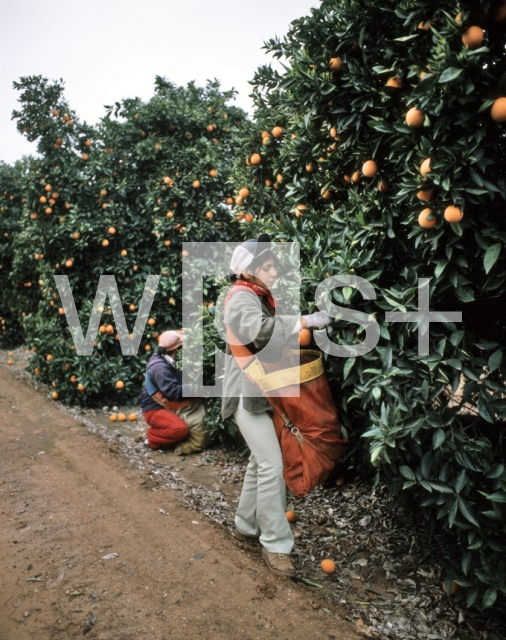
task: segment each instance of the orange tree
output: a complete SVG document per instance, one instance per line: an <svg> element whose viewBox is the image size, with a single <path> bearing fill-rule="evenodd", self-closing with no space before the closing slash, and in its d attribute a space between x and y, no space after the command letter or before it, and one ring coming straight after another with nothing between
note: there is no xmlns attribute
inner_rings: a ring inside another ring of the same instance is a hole
<svg viewBox="0 0 506 640"><path fill-rule="evenodd" d="M381 338L374 350L359 358L328 358L328 368L344 424L357 449L361 444L394 492L406 491L428 519L431 526L454 530L459 557L448 554L446 576L462 585L468 605L492 606L499 593L506 594L505 528L506 474L501 436L505 419L503 346L506 338L502 293L506 276L505 160L506 70L504 7L492 2L421 1L325 0L309 15L293 22L285 39L268 41L266 48L286 64L282 75L268 66L259 68L253 81L256 129L243 137L234 172L237 218L248 216L247 235L266 230L280 240L300 241L303 270L302 306L312 310L316 285L330 275L358 275L374 284L376 301L365 301L357 290L347 286L332 291L334 303L373 315L379 323ZM386 323L385 312L417 310L417 279L430 278L431 309L463 312L463 323L430 324L430 355L418 355L417 323ZM364 329L355 323L334 322L333 341L347 346L364 340Z"/></svg>
<svg viewBox="0 0 506 640"><path fill-rule="evenodd" d="M21 321L13 294L10 278L14 256L13 241L19 231L19 223L24 202L21 185L21 181L24 169L28 161L18 162L12 166L0 162L0 315L0 345L4 348L10 348L18 346L23 341ZM32 287L27 279L21 285L25 292Z"/></svg>
<svg viewBox="0 0 506 640"><path fill-rule="evenodd" d="M211 82L203 89L192 84L179 88L158 76L153 98L147 102L130 98L107 108L106 116L93 128L80 120L64 99L62 83L51 83L40 77L28 77L15 84L20 92L20 107L15 113L18 129L31 140L37 140L41 158L34 161L22 181L24 204L13 249L15 256L11 273L12 284L19 287L28 276L37 287L37 304L23 318L27 346L34 351L29 367L41 380L54 386L53 394L62 400L92 406L136 401L141 388L147 359L153 352L160 331L181 326L181 245L184 240L215 241L230 240L237 226L231 226L227 194L227 169L234 155L234 130L241 122L245 113L229 104L234 92L221 92L218 82ZM137 357L122 357L111 309L106 304L92 357L77 356L53 277L56 273L68 276L85 334L100 274L115 274L128 326L132 331L147 275L162 275Z"/></svg>

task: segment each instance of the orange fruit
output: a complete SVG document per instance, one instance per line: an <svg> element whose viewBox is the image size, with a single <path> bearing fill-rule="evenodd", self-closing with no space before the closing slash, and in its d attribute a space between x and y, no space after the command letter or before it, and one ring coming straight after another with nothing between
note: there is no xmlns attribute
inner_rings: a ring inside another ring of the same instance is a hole
<svg viewBox="0 0 506 640"><path fill-rule="evenodd" d="M331 190L329 189L322 194L322 197L325 199L331 199L333 194Z"/></svg>
<svg viewBox="0 0 506 640"><path fill-rule="evenodd" d="M301 347L305 347L309 345L311 343L312 335L311 331L307 328L303 328L299 333L299 339L298 337L299 344Z"/></svg>
<svg viewBox="0 0 506 640"><path fill-rule="evenodd" d="M14 362L10 359L8 360L7 361L7 365L12 365L13 363Z"/></svg>
<svg viewBox="0 0 506 640"><path fill-rule="evenodd" d="M420 168L420 172L423 177L426 178L426 174L430 172L431 171L430 164L430 158L427 158L421 163Z"/></svg>
<svg viewBox="0 0 506 640"><path fill-rule="evenodd" d="M369 177L370 178L375 176L378 170L378 168L377 163L373 160L368 160L363 164L362 168L362 172L365 177Z"/></svg>
<svg viewBox="0 0 506 640"><path fill-rule="evenodd" d="M501 97L496 99L493 104L491 110L491 118L497 122L506 122L506 97Z"/></svg>
<svg viewBox="0 0 506 640"><path fill-rule="evenodd" d="M153 326L156 322L156 320L154 318L150 317L147 322L148 325Z"/></svg>
<svg viewBox="0 0 506 640"><path fill-rule="evenodd" d="M124 387L125 386L123 381L119 380L118 380L115 385L117 389L123 389Z"/></svg>
<svg viewBox="0 0 506 640"><path fill-rule="evenodd" d="M419 188L416 195L421 200L426 202L431 200L433 196L434 192L434 189L426 190L422 189L424 188Z"/></svg>
<svg viewBox="0 0 506 640"><path fill-rule="evenodd" d="M212 177L217 177L218 173L216 169L212 169L209 171L209 175Z"/></svg>
<svg viewBox="0 0 506 640"><path fill-rule="evenodd" d="M462 12L459 12L455 17L455 23L456 21L458 25L462 24Z"/></svg>
<svg viewBox="0 0 506 640"><path fill-rule="evenodd" d="M329 574L334 573L336 568L335 563L333 560L329 559L324 559L320 564L321 569L324 573Z"/></svg>
<svg viewBox="0 0 506 640"><path fill-rule="evenodd" d="M127 250L123 249L120 253L120 255L124 257L127 256L128 253Z"/></svg>
<svg viewBox="0 0 506 640"><path fill-rule="evenodd" d="M283 132L283 128L279 126L275 126L272 130L272 133L273 137L278 138L279 138L282 136Z"/></svg>
<svg viewBox="0 0 506 640"><path fill-rule="evenodd" d="M240 198L244 199L248 197L250 193L250 189L244 187L239 190L238 194Z"/></svg>
<svg viewBox="0 0 506 640"><path fill-rule="evenodd" d="M255 153L251 155L250 159L250 163L255 166L259 165L261 162L261 158L260 154L256 153Z"/></svg>
<svg viewBox="0 0 506 640"><path fill-rule="evenodd" d="M418 29L423 30L429 30L432 23L430 20L428 21L421 21L418 25Z"/></svg>
<svg viewBox="0 0 506 640"><path fill-rule="evenodd" d="M401 80L400 75L396 75L398 76L388 78L387 83L386 81L386 86L394 88L400 89L404 86Z"/></svg>
<svg viewBox="0 0 506 640"><path fill-rule="evenodd" d="M175 214L171 211L169 211L166 213L166 217L172 218L174 215Z"/></svg>
<svg viewBox="0 0 506 640"><path fill-rule="evenodd" d="M358 171L356 171L352 174L351 178L352 182L356 183L360 182L361 177Z"/></svg>
<svg viewBox="0 0 506 640"><path fill-rule="evenodd" d="M478 26L470 26L465 32L462 36L462 41L464 45L471 49L476 48L480 46L483 40L484 36L484 32L482 28Z"/></svg>
<svg viewBox="0 0 506 640"><path fill-rule="evenodd" d="M58 393L56 392L52 392L51 394L51 398L54 400L58 399Z"/></svg>
<svg viewBox="0 0 506 640"><path fill-rule="evenodd" d="M315 171L316 171L317 167L315 163L313 162L311 162L305 165L305 167L306 171L311 173Z"/></svg>
<svg viewBox="0 0 506 640"><path fill-rule="evenodd" d="M451 585L450 592L450 597L452 597L456 594L459 589L459 585L454 581L453 580ZM442 585L442 589L445 594L447 594L447 591L445 582L443 582Z"/></svg>
<svg viewBox="0 0 506 640"><path fill-rule="evenodd" d="M420 128L424 122L425 116L423 112L413 107L407 112L406 117L406 121L407 125L416 128Z"/></svg>
<svg viewBox="0 0 506 640"><path fill-rule="evenodd" d="M463 217L463 213L459 207L454 205L450 205L446 207L444 213L444 217L447 222L453 223L460 222Z"/></svg>
<svg viewBox="0 0 506 640"><path fill-rule="evenodd" d="M290 510L285 513L288 522L293 523L294 523L297 521L297 517L296 513L292 510Z"/></svg>
<svg viewBox="0 0 506 640"><path fill-rule="evenodd" d="M65 263L65 266L68 268L72 267L73 263L73 260L72 259L68 259Z"/></svg>
<svg viewBox="0 0 506 640"><path fill-rule="evenodd" d="M214 126L211 124L206 126L206 130L209 132L212 132L214 130Z"/></svg>
<svg viewBox="0 0 506 640"><path fill-rule="evenodd" d="M227 198L226 199L226 204L230 204L229 205L233 204L233 198L229 197Z"/></svg>
<svg viewBox="0 0 506 640"><path fill-rule="evenodd" d="M136 305L132 304L129 305L129 310L132 311L134 311L136 309Z"/></svg>
<svg viewBox="0 0 506 640"><path fill-rule="evenodd" d="M148 343L146 346L145 344L145 349L146 351L150 351L151 349L151 347Z"/></svg>
<svg viewBox="0 0 506 640"><path fill-rule="evenodd" d="M73 237L75 239L79 239L80 235L78 232L74 232Z"/></svg>
<svg viewBox="0 0 506 640"><path fill-rule="evenodd" d="M89 160L88 159L88 154L84 153L83 153L81 157L83 161Z"/></svg>
<svg viewBox="0 0 506 640"><path fill-rule="evenodd" d="M130 413L128 416L128 420L133 421L137 420L137 415L134 413Z"/></svg>
<svg viewBox="0 0 506 640"><path fill-rule="evenodd" d="M106 189L102 189L100 192L100 197L104 197L107 196L108 193Z"/></svg>
<svg viewBox="0 0 506 640"><path fill-rule="evenodd" d="M46 360L49 361L53 358L52 354L48 354L46 357Z"/></svg>
<svg viewBox="0 0 506 640"><path fill-rule="evenodd" d="M296 206L295 213L296 217L301 217L299 216L303 215L303 211L307 210L307 206L304 204L300 204Z"/></svg>
<svg viewBox="0 0 506 640"><path fill-rule="evenodd" d="M340 71L342 66L342 61L341 57L332 57L329 62L329 66L332 71Z"/></svg>
<svg viewBox="0 0 506 640"><path fill-rule="evenodd" d="M117 421L117 416L115 414L111 414L109 419L110 419L111 422L113 422Z"/></svg>
<svg viewBox="0 0 506 640"><path fill-rule="evenodd" d="M59 115L59 112L55 109L52 110L52 115L55 117Z"/></svg>
<svg viewBox="0 0 506 640"><path fill-rule="evenodd" d="M92 141L88 139L87 139L85 143L86 146L89 147L92 145Z"/></svg>
<svg viewBox="0 0 506 640"><path fill-rule="evenodd" d="M45 185L45 191L49 192L50 190L52 193L53 189L52 187L49 183Z"/></svg>
<svg viewBox="0 0 506 640"><path fill-rule="evenodd" d="M388 190L389 184L387 181L383 180L379 183L378 188L378 190L382 192L384 192Z"/></svg>
<svg viewBox="0 0 506 640"><path fill-rule="evenodd" d="M52 208L50 207L46 207L44 211L46 215L50 215L52 212Z"/></svg>
<svg viewBox="0 0 506 640"><path fill-rule="evenodd" d="M118 421L120 421L121 422L126 421L127 418L125 414L121 412L119 412L117 417Z"/></svg>
<svg viewBox="0 0 506 640"><path fill-rule="evenodd" d="M282 183L283 181L283 175L281 174L277 174L276 179L276 180L278 183Z"/></svg>
<svg viewBox="0 0 506 640"><path fill-rule="evenodd" d="M429 219L428 218L429 215L433 214L433 210L429 208L424 208L419 215L418 220L419 225L424 228L427 229L434 227L437 222L437 217L434 216L433 218Z"/></svg>
<svg viewBox="0 0 506 640"><path fill-rule="evenodd" d="M47 202L47 198L45 196L41 196L39 199L39 201L41 204L45 204Z"/></svg>
<svg viewBox="0 0 506 640"><path fill-rule="evenodd" d="M107 209L108 205L107 203L103 203L102 206L102 207L104 210Z"/></svg>
<svg viewBox="0 0 506 640"><path fill-rule="evenodd" d="M82 391L85 390L84 384L83 386L80 382L77 387L78 389L78 390Z"/></svg>
<svg viewBox="0 0 506 640"><path fill-rule="evenodd" d="M116 229L112 226L111 225L108 229L108 232L110 235L114 235L116 233Z"/></svg>
<svg viewBox="0 0 506 640"><path fill-rule="evenodd" d="M253 214L249 213L246 213L244 217L245 221L248 223L252 222L254 218Z"/></svg>
<svg viewBox="0 0 506 640"><path fill-rule="evenodd" d="M112 335L114 332L114 327L110 324L108 324L105 328L106 333L109 333L107 334Z"/></svg>
<svg viewBox="0 0 506 640"><path fill-rule="evenodd" d="M196 189L200 188L200 181L198 180L194 180L192 184L192 186Z"/></svg>
<svg viewBox="0 0 506 640"><path fill-rule="evenodd" d="M213 213L211 211L207 211L205 215L206 215L206 218L211 219L213 218Z"/></svg>
<svg viewBox="0 0 506 640"><path fill-rule="evenodd" d="M263 131L261 134L261 136L262 140L270 137L271 134L267 131Z"/></svg>
<svg viewBox="0 0 506 640"><path fill-rule="evenodd" d="M107 247L109 244L109 240L105 239L103 239L101 243L103 245L101 246Z"/></svg>

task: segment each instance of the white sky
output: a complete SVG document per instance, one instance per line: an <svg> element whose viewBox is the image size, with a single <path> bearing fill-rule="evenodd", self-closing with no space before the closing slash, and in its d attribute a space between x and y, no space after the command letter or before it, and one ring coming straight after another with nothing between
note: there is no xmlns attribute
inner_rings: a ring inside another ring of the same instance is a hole
<svg viewBox="0 0 506 640"><path fill-rule="evenodd" d="M152 95L155 75L164 76L179 85L195 79L202 86L208 78L221 80L223 90L234 87L240 92L235 103L250 112L251 104L248 96L252 88L248 83L257 67L271 60L261 48L266 39L285 34L291 21L309 13L310 7L319 5L318 0L127 0L3 0L0 27L0 50L3 63L0 70L0 159L10 163L36 150L17 131L11 117L18 96L11 83L21 76L38 75L65 81L65 95L80 117L90 123L96 122L104 113L103 105L126 98L138 96L147 101Z"/></svg>

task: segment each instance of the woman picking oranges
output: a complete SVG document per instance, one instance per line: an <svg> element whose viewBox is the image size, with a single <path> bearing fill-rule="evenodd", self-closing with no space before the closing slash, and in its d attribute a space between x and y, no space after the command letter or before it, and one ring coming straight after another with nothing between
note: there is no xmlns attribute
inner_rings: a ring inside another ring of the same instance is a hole
<svg viewBox="0 0 506 640"><path fill-rule="evenodd" d="M269 570L276 575L294 577L295 571L289 556L295 541L286 517L286 486L283 474L283 459L272 416L272 406L256 385L243 373L236 358L228 358L226 363L222 407L222 418L233 416L251 452L235 520L235 537L244 543L261 544L263 558ZM224 319L228 334L227 354L231 355L230 336L236 339L252 353L257 354L268 345L268 350L261 355L263 361L277 362L281 360L284 346L290 342L296 343L301 328L323 329L332 319L320 312L303 317L285 316L276 313L277 304L271 292L277 277L275 256L271 249L269 235L261 234L259 238L246 241L234 250L230 266L236 280L227 296Z"/></svg>

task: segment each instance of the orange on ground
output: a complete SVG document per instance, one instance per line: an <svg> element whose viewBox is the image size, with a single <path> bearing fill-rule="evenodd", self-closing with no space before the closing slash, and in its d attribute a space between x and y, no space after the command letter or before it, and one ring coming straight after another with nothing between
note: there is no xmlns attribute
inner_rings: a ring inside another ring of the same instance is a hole
<svg viewBox="0 0 506 640"><path fill-rule="evenodd" d="M304 328L300 330L298 339L300 347L305 347L309 345L311 343L312 335L311 331L306 328Z"/></svg>
<svg viewBox="0 0 506 640"><path fill-rule="evenodd" d="M430 172L431 171L430 164L431 161L429 157L421 163L420 168L420 172L423 177L426 178L426 174Z"/></svg>
<svg viewBox="0 0 506 640"><path fill-rule="evenodd" d="M192 185L195 189L200 188L200 181L198 180L194 180L192 184Z"/></svg>
<svg viewBox="0 0 506 640"><path fill-rule="evenodd" d="M363 164L362 168L362 172L365 177L369 177L370 178L375 176L378 170L378 168L377 163L373 160L368 160Z"/></svg>
<svg viewBox="0 0 506 640"><path fill-rule="evenodd" d="M118 421L120 421L121 422L126 421L127 418L125 414L121 412L119 412L117 417Z"/></svg>
<svg viewBox="0 0 506 640"><path fill-rule="evenodd" d="M452 582L449 595L452 597L456 595L456 594L459 589L459 585L454 581L452 581ZM442 585L442 589L445 594L447 594L447 590L445 582L443 582Z"/></svg>
<svg viewBox="0 0 506 640"><path fill-rule="evenodd" d="M426 190L422 189L424 188L419 188L416 195L421 200L426 202L431 200L433 196L434 192L434 189Z"/></svg>
<svg viewBox="0 0 506 640"><path fill-rule="evenodd" d="M462 41L464 45L471 49L476 48L480 46L483 40L484 36L484 32L482 28L478 26L470 26L465 32L462 36Z"/></svg>
<svg viewBox="0 0 506 640"><path fill-rule="evenodd" d="M412 126L415 128L420 128L424 122L425 116L423 112L413 107L407 112L406 117L406 122L408 126Z"/></svg>
<svg viewBox="0 0 506 640"><path fill-rule="evenodd" d="M250 163L255 166L260 164L261 162L261 158L260 154L256 153L255 153L251 155L250 159Z"/></svg>
<svg viewBox="0 0 506 640"><path fill-rule="evenodd" d="M115 385L117 389L123 389L124 387L125 386L123 381L119 380L118 380Z"/></svg>
<svg viewBox="0 0 506 640"><path fill-rule="evenodd" d="M52 392L51 394L51 398L54 400L58 399L58 393L56 392Z"/></svg>
<svg viewBox="0 0 506 640"><path fill-rule="evenodd" d="M14 362L10 359L7 360L7 365L12 365L13 363Z"/></svg>
<svg viewBox="0 0 506 640"><path fill-rule="evenodd" d="M293 523L295 523L297 520L297 516L295 512L291 510L290 510L285 513L288 522Z"/></svg>
<svg viewBox="0 0 506 640"><path fill-rule="evenodd" d="M250 189L244 187L239 190L238 194L240 198L244 199L248 197L250 193Z"/></svg>
<svg viewBox="0 0 506 640"><path fill-rule="evenodd" d="M334 573L335 571L335 563L333 560L329 559L324 559L320 564L320 566L324 573L329 574Z"/></svg>
<svg viewBox="0 0 506 640"><path fill-rule="evenodd" d="M433 210L429 208L424 208L419 215L418 220L419 225L424 228L427 229L434 227L437 222L437 217L435 216L429 220L428 217L429 215L433 214Z"/></svg>
<svg viewBox="0 0 506 640"><path fill-rule="evenodd" d="M329 62L329 66L332 71L341 71L342 61L341 57L332 57Z"/></svg>
<svg viewBox="0 0 506 640"><path fill-rule="evenodd" d="M398 76L388 78L387 83L386 81L386 86L394 88L400 89L404 86L399 75L396 75Z"/></svg>
<svg viewBox="0 0 506 640"><path fill-rule="evenodd" d="M491 118L497 122L506 122L506 97L500 97L495 100L492 106L491 111Z"/></svg>
<svg viewBox="0 0 506 640"><path fill-rule="evenodd" d="M272 134L275 138L279 138L282 136L283 132L283 131L282 127L278 126L275 126L272 130Z"/></svg>
<svg viewBox="0 0 506 640"><path fill-rule="evenodd" d="M117 416L115 414L111 414L109 419L110 419L111 422L113 422L117 421Z"/></svg>
<svg viewBox="0 0 506 640"><path fill-rule="evenodd" d="M137 419L137 415L135 413L131 413L128 415L128 419L131 421L135 421Z"/></svg>
<svg viewBox="0 0 506 640"><path fill-rule="evenodd" d="M450 205L445 208L444 215L445 220L451 223L455 223L461 221L463 217L463 213L459 207L454 205Z"/></svg>

